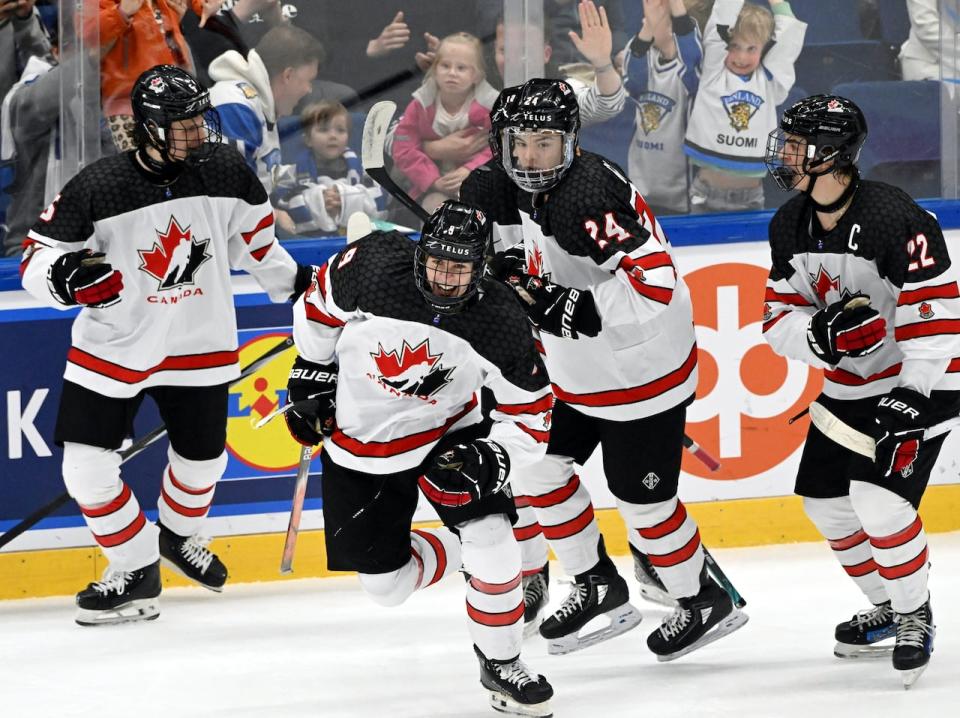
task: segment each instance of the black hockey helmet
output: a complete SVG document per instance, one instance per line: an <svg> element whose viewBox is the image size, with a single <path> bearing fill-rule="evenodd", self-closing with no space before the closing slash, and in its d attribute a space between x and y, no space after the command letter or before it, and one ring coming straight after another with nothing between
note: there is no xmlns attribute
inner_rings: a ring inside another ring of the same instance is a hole
<svg viewBox="0 0 960 718"><path fill-rule="evenodd" d="M424 225L415 252L414 274L417 287L433 310L441 314L453 314L464 310L477 294L484 269L485 252L490 232L490 228L483 212L468 205L448 199L433 213ZM438 260L447 262L443 265L448 271L440 271L441 281L429 281L428 276L428 267L435 277Z"/></svg>
<svg viewBox="0 0 960 718"><path fill-rule="evenodd" d="M863 113L855 103L843 97L832 95L815 95L800 100L784 111L778 128L769 133L764 159L769 171L779 186L785 190L793 189L806 174L816 176L855 165L867 135L867 125ZM797 162L790 162L791 156L796 160L801 151L803 155L798 169ZM828 169L819 172L814 171L832 161ZM790 142L800 137L804 143Z"/></svg>
<svg viewBox="0 0 960 718"><path fill-rule="evenodd" d="M209 93L192 75L177 66L169 65L157 65L143 72L135 83L131 94L138 144L149 144L158 150L166 162L182 161L188 164L201 164L209 160L220 146L222 138L219 114L211 105ZM181 160L170 156L170 130L174 122L202 117L204 124L200 131L200 144L190 148L186 157Z"/></svg>
<svg viewBox="0 0 960 718"><path fill-rule="evenodd" d="M529 80L522 85L504 89L491 109L491 126L490 143L494 156L500 160L511 179L525 191L538 192L547 190L558 184L573 162L576 151L580 126L580 115L579 106L573 89L565 81L538 78ZM553 167L541 169L524 169L519 166L513 150L513 144L517 135L530 132L553 132L562 136L562 158L560 164Z"/></svg>

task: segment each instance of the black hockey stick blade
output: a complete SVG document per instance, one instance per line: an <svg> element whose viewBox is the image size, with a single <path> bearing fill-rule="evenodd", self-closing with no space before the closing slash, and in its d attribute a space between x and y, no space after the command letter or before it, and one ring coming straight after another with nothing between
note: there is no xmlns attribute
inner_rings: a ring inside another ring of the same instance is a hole
<svg viewBox="0 0 960 718"><path fill-rule="evenodd" d="M364 171L390 194L410 210L424 223L430 215L391 178L385 167L384 150L387 136L397 105L391 101L380 101L373 105L367 115L363 129L362 148L362 162Z"/></svg>
<svg viewBox="0 0 960 718"><path fill-rule="evenodd" d="M5 546L42 520L62 507L70 498L68 492L63 492L60 496L32 513L0 536L0 548ZM293 346L293 336L287 336L284 340L274 346L241 370L241 374L230 386L234 385L247 378L265 364L279 354ZM162 425L155 428L125 449L120 452L121 463L125 462L144 451L149 446L166 434L166 427Z"/></svg>
<svg viewBox="0 0 960 718"><path fill-rule="evenodd" d="M737 608L742 608L748 605L746 601L720 567L708 549L704 546L703 548L706 566L709 573L727 592L730 596L732 601Z"/></svg>

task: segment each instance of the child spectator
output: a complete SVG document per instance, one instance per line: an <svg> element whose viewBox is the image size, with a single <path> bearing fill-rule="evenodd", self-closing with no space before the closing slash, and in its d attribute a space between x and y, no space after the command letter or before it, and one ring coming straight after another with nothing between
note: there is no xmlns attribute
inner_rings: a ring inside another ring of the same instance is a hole
<svg viewBox="0 0 960 718"><path fill-rule="evenodd" d="M343 234L348 219L354 212L362 212L373 217L382 217L386 199L378 185L364 185L362 164L354 151L348 147L350 119L347 109L338 102L326 101L307 105L300 114L306 148L296 157L297 188L291 195L278 201L278 205L287 212L294 224L296 234Z"/></svg>
<svg viewBox="0 0 960 718"><path fill-rule="evenodd" d="M764 202L762 179L765 173L764 151L767 134L777 127L777 106L785 101L795 79L794 63L802 48L806 24L796 19L787 0L770 0L771 10L740 0L716 0L704 36L704 57L701 78L685 139L685 152L697 168L690 190L690 211L694 213L762 209Z"/></svg>
<svg viewBox="0 0 960 718"><path fill-rule="evenodd" d="M461 184L472 170L493 158L490 149L485 146L464 163L458 165L448 161L435 162L424 152L424 142L435 140L470 127L485 138L490 128L489 111L498 94L486 81L481 44L477 38L467 33L455 33L444 38L437 49L435 59L424 81L401 118L394 135L392 151L396 166L410 182L410 193L431 213L446 199L457 198Z"/></svg>
<svg viewBox="0 0 960 718"><path fill-rule="evenodd" d="M639 33L630 40L625 57L625 86L630 97L636 105L636 131L628 151L628 175L656 216L688 212L688 163L682 148L689 110L697 91L702 57L701 35L696 23L688 14L683 0L643 0L644 16Z"/></svg>

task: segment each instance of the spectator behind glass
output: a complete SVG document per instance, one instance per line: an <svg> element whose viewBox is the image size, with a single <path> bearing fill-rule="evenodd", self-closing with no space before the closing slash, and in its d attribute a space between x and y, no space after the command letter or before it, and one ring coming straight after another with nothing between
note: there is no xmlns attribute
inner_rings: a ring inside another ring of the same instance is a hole
<svg viewBox="0 0 960 718"><path fill-rule="evenodd" d="M704 34L704 59L697 97L688 124L684 149L696 169L690 192L690 212L695 213L762 209L764 202L762 179L765 174L764 153L767 135L777 126L777 106L785 101L795 79L794 64L802 48L806 24L796 19L786 0L770 0L771 10L740 0L716 0Z"/></svg>
<svg viewBox="0 0 960 718"><path fill-rule="evenodd" d="M688 114L697 90L702 56L701 37L696 22L689 16L682 0L643 0L644 15L640 31L629 43L625 58L625 86L636 107L636 131L628 151L628 175L656 216L688 212L688 165L683 146Z"/></svg>
<svg viewBox="0 0 960 718"><path fill-rule="evenodd" d="M299 101L309 92L324 51L319 42L305 31L286 23L269 30L246 58L234 50L226 52L211 63L208 74L215 83L210 91L211 102L220 114L223 140L237 147L263 184L269 194L273 192L283 171L280 165L280 141L276 123L279 118L291 114ZM285 231L293 233L293 224L278 213L277 217ZM292 182L294 173L292 166L288 174Z"/></svg>
<svg viewBox="0 0 960 718"><path fill-rule="evenodd" d="M410 181L410 192L430 214L446 199L456 199L461 185L472 169L483 164L493 157L485 141L490 125L489 111L498 94L486 81L481 44L477 38L467 33L456 33L443 39L436 51L436 57L423 84L414 94L414 98L407 107L394 133L392 151L395 165ZM445 161L436 162L424 152L424 142L435 140L463 130L485 139L482 148L463 162Z"/></svg>
<svg viewBox="0 0 960 718"><path fill-rule="evenodd" d="M86 24L86 35L92 40L96 32L95 24L99 19L99 41L101 52L101 98L102 106L117 148L122 151L134 149L133 133L134 125L130 97L133 85L142 72L158 64L172 64L189 71L194 69L179 24L189 4L201 19L201 27L219 10L221 0L99 0L99 15L89 19Z"/></svg>
<svg viewBox="0 0 960 718"><path fill-rule="evenodd" d="M300 114L305 147L296 157L297 186L290 195L279 199L278 206L288 214L294 225L296 234L344 234L348 218L357 211L369 216L382 217L386 201L381 188L373 183L365 184L362 164L354 151L348 147L350 120L348 110L340 103L326 101L307 105Z"/></svg>
<svg viewBox="0 0 960 718"><path fill-rule="evenodd" d="M941 80L940 13L938 9L938 0L906 0L910 21L910 30L908 38L901 47L899 57L904 80Z"/></svg>
<svg viewBox="0 0 960 718"><path fill-rule="evenodd" d="M44 56L49 50L50 44L39 20L34 11L35 0L0 0L0 102L17 81L31 56Z"/></svg>

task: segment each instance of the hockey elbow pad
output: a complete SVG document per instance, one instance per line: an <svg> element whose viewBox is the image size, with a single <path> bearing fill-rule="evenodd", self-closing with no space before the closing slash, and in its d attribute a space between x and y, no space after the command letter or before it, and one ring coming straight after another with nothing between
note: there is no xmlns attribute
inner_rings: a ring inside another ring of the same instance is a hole
<svg viewBox="0 0 960 718"><path fill-rule="evenodd" d="M595 337L600 333L601 322L591 291L563 287L540 277L525 274L518 277L510 277L509 284L521 300L532 323L540 330L556 336L579 340L580 336Z"/></svg>

